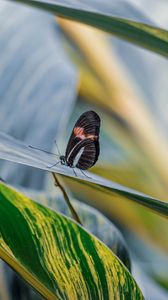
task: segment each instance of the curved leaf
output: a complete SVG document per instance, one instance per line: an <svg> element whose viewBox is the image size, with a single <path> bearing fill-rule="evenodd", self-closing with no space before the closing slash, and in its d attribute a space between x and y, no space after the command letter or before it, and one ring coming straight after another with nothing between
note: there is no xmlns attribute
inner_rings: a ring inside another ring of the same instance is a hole
<svg viewBox="0 0 168 300"><path fill-rule="evenodd" d="M38 1L28 0L15 0L15 2L19 2L43 9L47 11L58 15L62 17L77 21L96 27L100 29L116 35L117 36L128 41L143 47L153 51L167 57L168 55L168 32L165 30L156 27L126 19L124 19L108 15L82 8L68 1L54 1L50 0L44 1L36 0Z"/></svg>
<svg viewBox="0 0 168 300"><path fill-rule="evenodd" d="M31 148L26 145L22 142L15 139L3 133L0 133L0 158L11 161L27 165L52 172L55 172L79 181L81 183L106 192L107 193L117 193L146 207L151 209L153 212L157 212L164 216L168 217L168 203L151 197L139 192L121 185L109 180L107 180L101 177L85 171L85 176L81 173L79 169L75 169L78 171L77 178L74 174L72 169L63 165L57 163L60 161L58 156L54 154L54 155L37 150ZM58 166L54 166L55 163Z"/></svg>
<svg viewBox="0 0 168 300"><path fill-rule="evenodd" d="M48 299L81 299L123 299L144 299L138 287L128 271L118 259L112 253L105 245L70 219L52 211L36 203L0 182L0 257L10 265L28 281L38 291Z"/></svg>

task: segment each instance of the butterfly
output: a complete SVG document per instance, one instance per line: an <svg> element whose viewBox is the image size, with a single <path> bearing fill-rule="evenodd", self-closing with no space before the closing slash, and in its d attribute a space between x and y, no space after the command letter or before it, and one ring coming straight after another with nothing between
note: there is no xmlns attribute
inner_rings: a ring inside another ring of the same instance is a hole
<svg viewBox="0 0 168 300"><path fill-rule="evenodd" d="M69 167L73 168L79 168L82 172L82 170L86 170L90 168L97 162L99 155L100 151L99 140L100 126L101 120L97 113L93 111L85 111L79 118L75 124L70 137L66 148L65 155L60 155L59 159L61 159L57 163L49 167L51 168L55 166L60 163ZM51 153L44 150L30 146L29 147L40 150L49 153Z"/></svg>
<svg viewBox="0 0 168 300"><path fill-rule="evenodd" d="M82 170L86 170L90 168L95 164L98 159L100 151L99 141L100 123L100 118L96 112L92 111L87 111L82 114L76 122L66 148L65 156L60 156L60 163L70 167L74 167L78 168Z"/></svg>

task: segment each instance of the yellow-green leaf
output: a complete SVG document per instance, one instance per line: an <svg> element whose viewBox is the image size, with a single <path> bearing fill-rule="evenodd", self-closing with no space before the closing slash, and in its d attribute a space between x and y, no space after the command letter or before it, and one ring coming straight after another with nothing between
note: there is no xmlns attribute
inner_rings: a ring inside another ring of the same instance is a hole
<svg viewBox="0 0 168 300"><path fill-rule="evenodd" d="M47 208L33 201L2 183L0 183L0 257L4 260L24 278L39 292L48 299L64 299L83 300L92 299L94 300L105 299L109 300L116 299L128 300L143 299L142 294L130 273L111 251L100 241L86 231L80 226L70 219Z"/></svg>

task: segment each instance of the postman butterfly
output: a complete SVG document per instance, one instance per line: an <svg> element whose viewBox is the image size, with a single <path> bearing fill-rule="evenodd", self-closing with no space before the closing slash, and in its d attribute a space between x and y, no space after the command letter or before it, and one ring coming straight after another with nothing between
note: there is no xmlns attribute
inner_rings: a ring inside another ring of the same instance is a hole
<svg viewBox="0 0 168 300"><path fill-rule="evenodd" d="M96 112L92 111L85 111L79 118L75 124L70 137L66 148L65 155L60 155L60 161L49 167L51 168L59 163L68 166L72 168L77 168L81 170L86 170L92 167L97 161L99 156L100 150L99 142L100 122L100 118ZM39 149L34 147L30 146L32 148ZM74 170L75 176L76 174Z"/></svg>
<svg viewBox="0 0 168 300"><path fill-rule="evenodd" d="M74 167L78 168L82 170L86 170L90 168L95 164L98 159L100 151L99 142L100 122L100 118L96 112L92 111L87 111L82 114L77 121L73 129L68 143L66 149L65 156L60 156L61 163L70 167Z"/></svg>

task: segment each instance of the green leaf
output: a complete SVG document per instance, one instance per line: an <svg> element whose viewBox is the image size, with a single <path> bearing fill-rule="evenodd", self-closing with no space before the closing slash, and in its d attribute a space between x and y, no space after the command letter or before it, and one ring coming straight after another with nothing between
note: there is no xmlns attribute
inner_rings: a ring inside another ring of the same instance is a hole
<svg viewBox="0 0 168 300"><path fill-rule="evenodd" d="M95 27L115 35L130 42L160 54L166 57L168 56L168 31L163 29L152 26L142 23L133 21L128 19L120 18L111 15L107 15L100 12L97 12L87 9L80 8L72 3L70 4L65 1L48 1L19 0L15 0L15 2L19 2L43 9L51 13L56 14L61 17L67 18L71 20L78 21Z"/></svg>
<svg viewBox="0 0 168 300"><path fill-rule="evenodd" d="M0 133L0 159L3 159L31 166L48 171L58 173L71 178L74 180L98 190L103 191L112 195L116 193L125 197L150 209L154 212L156 212L164 216L168 217L168 203L154 198L139 192L116 183L110 180L105 179L92 173L85 172L85 176L81 173L79 169L76 169L77 175L78 176L74 176L73 169L68 167L61 164L58 156L54 154L54 155L38 150L33 149L29 147L22 142L15 139L3 133Z"/></svg>
<svg viewBox="0 0 168 300"><path fill-rule="evenodd" d="M101 242L96 238L70 219L66 217L40 205L2 183L0 183L0 257L5 261L35 288L39 292L48 299L74 299L86 299L97 299L144 299L138 287L133 278L125 267L109 249Z"/></svg>

